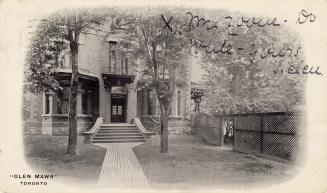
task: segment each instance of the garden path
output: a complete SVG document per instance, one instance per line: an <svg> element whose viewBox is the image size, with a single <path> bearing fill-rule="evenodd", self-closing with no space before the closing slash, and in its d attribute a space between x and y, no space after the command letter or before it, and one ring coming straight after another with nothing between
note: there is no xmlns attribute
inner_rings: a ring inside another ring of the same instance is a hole
<svg viewBox="0 0 327 193"><path fill-rule="evenodd" d="M107 150L103 163L98 182L98 186L102 187L132 189L138 188L141 189L148 188L149 186L148 182L136 157L134 153L132 148L143 143L108 143L106 144L95 144L101 147L106 148Z"/></svg>

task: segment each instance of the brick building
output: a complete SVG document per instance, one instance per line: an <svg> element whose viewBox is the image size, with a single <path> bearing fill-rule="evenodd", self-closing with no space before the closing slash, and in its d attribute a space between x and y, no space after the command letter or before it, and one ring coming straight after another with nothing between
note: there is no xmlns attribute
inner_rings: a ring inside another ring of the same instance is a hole
<svg viewBox="0 0 327 193"><path fill-rule="evenodd" d="M117 34L110 34L106 36L99 36L94 33L86 33L80 35L79 58L79 75L80 79L78 87L77 105L78 123L78 132L80 133L91 128L97 118L102 117L105 123L130 123L134 117L138 117L149 130L153 129L153 122L159 115L160 111L158 107L158 102L153 88L145 88L141 90L137 90L128 86L131 82L136 84L140 76L130 63L129 59L121 48L121 46L128 46L128 43L121 40ZM71 70L69 52L62 53L59 59L59 66L54 74L56 78L60 83L63 89L54 96L50 96L43 94L33 94L28 92L24 94L25 106L24 105L25 129L25 133L51 135L68 135L68 105ZM186 84L182 85L176 85L175 95L173 99L170 121L170 127L188 124L188 116L191 111L191 95L190 73L178 78L185 80Z"/></svg>

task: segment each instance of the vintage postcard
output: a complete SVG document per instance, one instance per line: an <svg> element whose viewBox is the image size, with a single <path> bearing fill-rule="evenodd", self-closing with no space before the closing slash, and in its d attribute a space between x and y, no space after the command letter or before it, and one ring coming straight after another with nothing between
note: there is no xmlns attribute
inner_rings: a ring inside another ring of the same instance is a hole
<svg viewBox="0 0 327 193"><path fill-rule="evenodd" d="M327 26L327 1L241 1L237 0L169 1L89 1L85 0L49 1L28 0L16 1L5 0L0 2L0 109L0 192L219 192L327 192Z"/></svg>

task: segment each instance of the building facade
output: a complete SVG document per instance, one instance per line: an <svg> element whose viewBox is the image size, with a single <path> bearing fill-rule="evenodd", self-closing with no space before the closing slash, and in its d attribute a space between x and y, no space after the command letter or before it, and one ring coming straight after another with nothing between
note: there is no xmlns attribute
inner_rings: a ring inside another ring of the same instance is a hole
<svg viewBox="0 0 327 193"><path fill-rule="evenodd" d="M160 116L160 112L154 88L149 87L139 90L130 86L132 83L137 84L139 77L135 68L131 63L125 52L120 48L131 46L129 43L121 40L118 35L113 33L106 36L101 36L91 33L84 33L80 35L79 56L79 80L77 102L78 132L80 133L91 128L98 117L104 118L104 123L130 123L133 118L138 117L150 131L153 129L154 120ZM34 94L27 92L24 95L24 100L27 105L24 106L25 127L25 133L51 135L68 135L68 114L71 71L70 56L70 52L66 51L60 55L58 62L58 67L54 74L55 78L59 81L63 89L59 91L53 96L49 96L45 94ZM190 76L187 72L183 77L178 77L186 82L182 85L176 85L175 95L173 99L171 114L171 122L182 123L188 122L191 105Z"/></svg>

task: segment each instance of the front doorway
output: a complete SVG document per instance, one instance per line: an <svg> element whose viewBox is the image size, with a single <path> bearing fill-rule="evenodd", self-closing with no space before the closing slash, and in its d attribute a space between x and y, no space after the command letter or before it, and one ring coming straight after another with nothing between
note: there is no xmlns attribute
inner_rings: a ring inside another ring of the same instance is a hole
<svg viewBox="0 0 327 193"><path fill-rule="evenodd" d="M126 95L113 95L111 98L111 122L116 122L121 123L126 122Z"/></svg>

